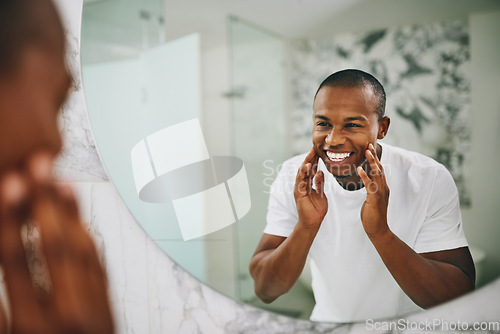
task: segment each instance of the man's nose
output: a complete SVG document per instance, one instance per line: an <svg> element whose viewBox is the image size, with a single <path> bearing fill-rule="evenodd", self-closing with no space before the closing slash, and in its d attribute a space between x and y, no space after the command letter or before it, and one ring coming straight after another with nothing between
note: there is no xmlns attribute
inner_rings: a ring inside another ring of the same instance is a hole
<svg viewBox="0 0 500 334"><path fill-rule="evenodd" d="M345 136L342 132L342 131L338 129L332 128L325 139L325 143L331 146L336 146L341 145L345 143Z"/></svg>

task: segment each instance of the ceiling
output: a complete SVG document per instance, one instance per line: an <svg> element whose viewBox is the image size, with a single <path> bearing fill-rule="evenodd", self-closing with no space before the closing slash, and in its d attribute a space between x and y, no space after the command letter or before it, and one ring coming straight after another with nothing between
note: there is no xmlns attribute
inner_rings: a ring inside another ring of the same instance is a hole
<svg viewBox="0 0 500 334"><path fill-rule="evenodd" d="M464 17L473 12L500 10L500 1L496 0L165 0L167 36L173 38L197 31L203 32L205 38L216 41L221 39L225 29L224 25L227 15L234 15L287 38L310 37L322 37L341 32L354 31L359 31L402 24L423 22L458 17Z"/></svg>
<svg viewBox="0 0 500 334"><path fill-rule="evenodd" d="M87 39L100 40L100 43L118 43L117 48L134 50L141 47L146 22L159 30L159 20L166 25L156 39L170 40L196 32L201 33L202 47L206 48L226 44L226 21L229 14L238 17L269 31L289 39L303 37L318 38L330 36L336 33L361 31L403 24L428 22L457 17L465 17L471 13L500 10L500 0L84 0L84 25L82 32Z"/></svg>

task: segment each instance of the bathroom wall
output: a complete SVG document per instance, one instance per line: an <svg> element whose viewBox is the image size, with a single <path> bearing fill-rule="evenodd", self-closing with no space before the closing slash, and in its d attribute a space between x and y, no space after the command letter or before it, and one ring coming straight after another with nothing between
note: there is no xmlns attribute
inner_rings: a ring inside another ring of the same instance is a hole
<svg viewBox="0 0 500 334"><path fill-rule="evenodd" d="M470 243L477 245L485 251L487 256L485 261L484 282L490 281L500 276L500 226L499 222L500 212L499 200L500 196L500 178L497 177L500 164L500 108L500 68L499 64L500 56L500 11L474 14L469 17L471 56L471 97L472 105L469 117L471 130L471 154L469 164L472 207L462 210L466 234Z"/></svg>

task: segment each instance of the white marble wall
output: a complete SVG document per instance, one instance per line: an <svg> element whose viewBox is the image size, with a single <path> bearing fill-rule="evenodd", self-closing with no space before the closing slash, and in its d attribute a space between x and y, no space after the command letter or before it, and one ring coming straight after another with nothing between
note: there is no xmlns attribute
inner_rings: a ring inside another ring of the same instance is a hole
<svg viewBox="0 0 500 334"><path fill-rule="evenodd" d="M102 255L102 259L109 278L110 295L113 305L118 333L301 333L356 333L370 331L365 323L354 325L342 325L324 324L295 320L256 309L227 298L196 280L166 256L144 232L133 218L108 179L98 158L87 117L81 84L76 84L76 89L62 115L62 129L67 145L57 164L56 175L61 179L71 181L79 200L82 216L89 228ZM431 319L447 319L451 321L491 321L500 319L500 280L479 292L423 314L412 316L409 320L419 322ZM75 25L75 8L67 4L79 3L81 16L81 1L71 0L59 0L65 20ZM69 38L77 42L79 34L70 30ZM79 41L71 53L77 60ZM380 323L380 329L371 332L386 332ZM405 328L399 328L392 332L405 332ZM68 19L73 14L73 21Z"/></svg>
<svg viewBox="0 0 500 334"><path fill-rule="evenodd" d="M83 88L80 61L80 39L82 6L83 0L56 0L55 2L58 6L66 29L67 43L67 55L68 65L73 77L73 82L70 95L68 97L62 110L59 120L60 129L64 140L64 144L63 149L56 163L56 174L57 178L62 180L83 181L107 181L107 176L101 163L95 146L93 136L89 126L88 117L86 110Z"/></svg>

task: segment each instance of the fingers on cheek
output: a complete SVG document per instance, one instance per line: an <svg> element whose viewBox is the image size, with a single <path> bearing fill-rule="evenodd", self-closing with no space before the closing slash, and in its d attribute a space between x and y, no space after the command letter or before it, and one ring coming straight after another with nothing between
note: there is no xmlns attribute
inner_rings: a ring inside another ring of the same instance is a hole
<svg viewBox="0 0 500 334"><path fill-rule="evenodd" d="M297 190L300 192L298 193L305 194L307 191L307 181L302 179L303 180L298 180L296 184Z"/></svg>
<svg viewBox="0 0 500 334"><path fill-rule="evenodd" d="M376 155L375 155L370 151L368 151L368 158L369 156L368 160L369 162L371 167L373 168L377 166L376 161Z"/></svg>
<svg viewBox="0 0 500 334"><path fill-rule="evenodd" d="M48 266L54 287L53 292L53 297L55 309L68 332L72 332L70 328L90 328L96 324L85 323L85 319L102 319L104 315L109 313L109 305L105 302L100 301L103 295L107 295L107 288L104 273L93 241L79 218L76 201L69 189L59 188L54 188L50 195L43 200L37 212Z"/></svg>
<svg viewBox="0 0 500 334"><path fill-rule="evenodd" d="M360 176L366 189L367 189L367 192L371 193L375 193L377 192L379 187L377 183L373 181L361 167L358 167L358 173ZM370 171L371 176L373 175L373 171Z"/></svg>
<svg viewBox="0 0 500 334"><path fill-rule="evenodd" d="M40 232L42 243L48 269L53 286L52 294L54 310L61 322L61 327L68 328L79 322L82 312L79 299L79 293L75 287L80 272L76 273L73 269L75 255L72 249L71 242L68 231L65 225L66 219L61 201L54 188L48 187L38 197L34 207L34 215L35 221Z"/></svg>
<svg viewBox="0 0 500 334"><path fill-rule="evenodd" d="M26 257L23 242L21 238L21 230L24 222L25 216L23 209L26 205L25 201L27 191L25 185L17 174L9 174L0 181L0 254L3 265L11 272L17 273L17 271L27 269L26 264Z"/></svg>
<svg viewBox="0 0 500 334"><path fill-rule="evenodd" d="M1 301L0 304L0 333L9 333L8 328L8 323L7 316L5 311L5 307Z"/></svg>
<svg viewBox="0 0 500 334"><path fill-rule="evenodd" d="M52 164L53 156L46 152L38 152L33 155L30 159L27 164L27 170L31 179L36 183L40 184L44 184L52 179Z"/></svg>
<svg viewBox="0 0 500 334"><path fill-rule="evenodd" d="M310 163L306 163L308 164L305 164L304 169L305 173L303 174L307 177L310 177L311 168L311 164Z"/></svg>
<svg viewBox="0 0 500 334"><path fill-rule="evenodd" d="M324 175L322 171L318 171L315 177L315 182L317 190L322 192L324 189Z"/></svg>
<svg viewBox="0 0 500 334"><path fill-rule="evenodd" d="M68 290L68 273L67 268L71 260L72 256L68 241L66 237L67 234L63 223L64 219L61 215L61 203L57 199L54 189L47 188L37 196L34 206L33 214L35 223L40 233L42 246L45 256L47 265L54 288L55 289L62 290L68 293L68 298L71 298L71 294Z"/></svg>
<svg viewBox="0 0 500 334"><path fill-rule="evenodd" d="M2 210L2 214L13 216L10 218L26 218L22 216L28 213L22 211L27 209L29 192L27 183L20 173L12 172L2 177L0 181L0 210Z"/></svg>
<svg viewBox="0 0 500 334"><path fill-rule="evenodd" d="M24 314L30 314L31 320L36 322L37 319L41 319L40 310L34 289L23 241L21 237L21 225L18 221L12 220L4 216L1 217L0 238L0 253L6 286L7 293L9 300L12 327L17 328L20 324L27 325Z"/></svg>
<svg viewBox="0 0 500 334"><path fill-rule="evenodd" d="M361 178L364 183L366 183L370 181L366 173L361 166L358 166L357 168L357 172L358 174Z"/></svg>
<svg viewBox="0 0 500 334"><path fill-rule="evenodd" d="M99 260L98 254L92 239L80 217L77 203L70 186L64 184L59 186L58 191L58 201L63 209L60 215L60 221L66 242L66 247L69 248L69 254L74 257L71 262L79 266L84 273L91 272L98 272L102 274L102 270Z"/></svg>
<svg viewBox="0 0 500 334"><path fill-rule="evenodd" d="M108 295L104 271L101 265L97 251L93 242L86 230L79 224L74 224L68 230L68 240L72 249L71 253L72 257L69 264L73 274L71 278L72 292L75 298L73 309L76 312L68 314L68 319L72 319L81 324L75 316L84 314L86 319L101 319L105 314L109 314L109 304L108 300L102 297ZM55 296L60 302L59 304L63 306L67 303L67 294L62 291L54 290ZM87 325L92 326L92 324Z"/></svg>
<svg viewBox="0 0 500 334"><path fill-rule="evenodd" d="M298 170L298 171L296 179L298 180L302 178L304 174L304 166L306 165L301 165Z"/></svg>
<svg viewBox="0 0 500 334"><path fill-rule="evenodd" d="M31 214L28 184L21 174L14 172L3 176L0 182L0 259L2 264L9 303L12 332L31 332L44 331L42 310L40 308L38 297L34 289L30 267L27 260L27 252L24 244L31 241L24 240L26 223ZM29 314L30 318L26 320L26 314Z"/></svg>
<svg viewBox="0 0 500 334"><path fill-rule="evenodd" d="M90 324L88 319L110 319L109 303L106 298L104 302L101 297L107 293L105 276L94 245L87 231L81 223L75 198L67 187L57 187L46 184L33 184L35 194L27 200L29 188L18 175L5 177L0 180L0 258L4 272L8 296L16 296L9 301L11 313L11 324L14 332L51 332L50 329L44 330L42 326L48 324L47 319L53 311L57 315L60 326L68 332L81 332L76 329L96 327L96 322ZM52 288L45 307L32 287L33 283L26 257L25 247L21 234L26 218L31 218L41 236L42 249L52 284ZM20 215L19 205L29 201L29 215ZM113 324L108 322L100 327L106 326L111 329ZM30 320L26 320L26 314L30 314Z"/></svg>
<svg viewBox="0 0 500 334"><path fill-rule="evenodd" d="M312 163L313 166L315 171L317 171L318 168L319 156L316 155L313 160Z"/></svg>
<svg viewBox="0 0 500 334"><path fill-rule="evenodd" d="M308 178L310 178L311 164L309 163L307 163L300 166L299 171L296 181L296 183L301 184L299 185L305 184L308 182Z"/></svg>
<svg viewBox="0 0 500 334"><path fill-rule="evenodd" d="M371 152L368 148L365 152L365 156L368 161L370 161L371 157Z"/></svg>

